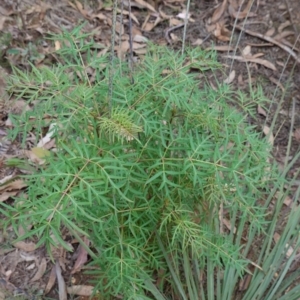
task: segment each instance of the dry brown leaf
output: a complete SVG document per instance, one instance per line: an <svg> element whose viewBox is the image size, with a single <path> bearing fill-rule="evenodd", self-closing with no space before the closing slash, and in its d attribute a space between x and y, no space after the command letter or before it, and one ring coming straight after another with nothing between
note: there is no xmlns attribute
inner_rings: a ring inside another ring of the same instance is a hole
<svg viewBox="0 0 300 300"><path fill-rule="evenodd" d="M275 71L277 70L275 66L275 65L270 62L269 61L257 58L246 58L239 56L232 56L228 55L230 56L225 56L225 57L237 60L243 62L251 62L256 63L262 65Z"/></svg>
<svg viewBox="0 0 300 300"><path fill-rule="evenodd" d="M142 30L146 31L147 32L151 31L154 27L158 25L162 20L159 16L157 16L155 21L153 22L144 22L144 24L142 26ZM148 19L149 21L150 16Z"/></svg>
<svg viewBox="0 0 300 300"><path fill-rule="evenodd" d="M257 53L252 55L251 54L250 58L257 58L261 57L265 55L264 53Z"/></svg>
<svg viewBox="0 0 300 300"><path fill-rule="evenodd" d="M133 42L132 47L133 45L133 49L134 51L140 49L145 48L147 45L145 43L141 43Z"/></svg>
<svg viewBox="0 0 300 300"><path fill-rule="evenodd" d="M13 177L8 176L1 180L0 192L1 191L6 191L19 190L27 186L27 184L21 179L17 179L13 181ZM4 183L8 182L7 183L7 184Z"/></svg>
<svg viewBox="0 0 300 300"><path fill-rule="evenodd" d="M295 32L293 31L283 31L273 37L275 40L279 41L287 37L295 34Z"/></svg>
<svg viewBox="0 0 300 300"><path fill-rule="evenodd" d="M177 14L176 17L184 20L186 19L190 19L191 15L189 12L188 15L186 9L184 9L181 13Z"/></svg>
<svg viewBox="0 0 300 300"><path fill-rule="evenodd" d="M137 18L133 13L130 13L130 16L133 21L138 25L140 25L140 23Z"/></svg>
<svg viewBox="0 0 300 300"><path fill-rule="evenodd" d="M94 287L93 286L83 285L74 285L70 287L67 287L67 290L68 294L76 295L81 296L91 296L93 292Z"/></svg>
<svg viewBox="0 0 300 300"><path fill-rule="evenodd" d="M165 69L160 73L163 75L168 75L172 73L173 72L169 69Z"/></svg>
<svg viewBox="0 0 300 300"><path fill-rule="evenodd" d="M243 279L242 278L239 282L239 291L243 291L247 290L251 281L252 277L252 275L248 274L246 274Z"/></svg>
<svg viewBox="0 0 300 300"><path fill-rule="evenodd" d="M275 28L273 27L268 30L267 31L264 35L266 36L270 36L269 37L274 35L275 31Z"/></svg>
<svg viewBox="0 0 300 300"><path fill-rule="evenodd" d="M124 28L123 24L119 23L121 22L116 22L116 32L120 34L120 35L124 34L125 31Z"/></svg>
<svg viewBox="0 0 300 300"><path fill-rule="evenodd" d="M12 197L16 196L19 192L20 191L15 191L7 192L5 191L1 193L0 196L0 202L3 202L7 200Z"/></svg>
<svg viewBox="0 0 300 300"><path fill-rule="evenodd" d="M238 19L242 19L256 16L256 14L251 12L250 11L251 8L253 3L253 0L249 0L246 6L243 11L238 11L238 9L234 7L236 6L230 5L229 6L228 11L230 15L234 18ZM244 3L244 0L243 1Z"/></svg>
<svg viewBox="0 0 300 300"><path fill-rule="evenodd" d="M171 18L169 21L169 26L172 27L173 27L183 24L182 20L179 20L175 18Z"/></svg>
<svg viewBox="0 0 300 300"><path fill-rule="evenodd" d="M227 229L231 231L232 229L231 222L228 220L224 218L222 220L223 224L227 227ZM236 228L234 225L233 231L234 235L236 232Z"/></svg>
<svg viewBox="0 0 300 300"><path fill-rule="evenodd" d="M151 15L152 14L147 14L147 15L141 27L142 31L143 29L147 24L150 19Z"/></svg>
<svg viewBox="0 0 300 300"><path fill-rule="evenodd" d="M61 49L61 43L58 41L56 41L54 42L55 46L55 51L57 51Z"/></svg>
<svg viewBox="0 0 300 300"><path fill-rule="evenodd" d="M278 32L281 33L284 29L285 28L291 25L291 22L289 21L287 21L283 23L278 27Z"/></svg>
<svg viewBox="0 0 300 300"><path fill-rule="evenodd" d="M269 77L270 81L274 83L280 87L283 92L285 91L285 89L283 85L282 85L280 81L273 77Z"/></svg>
<svg viewBox="0 0 300 300"><path fill-rule="evenodd" d="M12 103L11 112L12 113L18 115L20 115L26 111L28 111L32 110L29 105L28 101L25 101L24 99L21 99L17 100Z"/></svg>
<svg viewBox="0 0 300 300"><path fill-rule="evenodd" d="M31 264L26 267L26 270L32 270L36 268L36 264L34 263Z"/></svg>
<svg viewBox="0 0 300 300"><path fill-rule="evenodd" d="M179 41L180 40L178 36L176 34L172 33L170 33L171 40L175 43Z"/></svg>
<svg viewBox="0 0 300 300"><path fill-rule="evenodd" d="M14 177L13 173L12 175L9 175L0 180L0 185L1 185L2 185L10 181L11 181ZM1 186L0 187L0 191L1 190Z"/></svg>
<svg viewBox="0 0 300 300"><path fill-rule="evenodd" d="M43 276L46 270L47 266L47 262L45 258L42 258L42 259L38 267L38 269L34 276L30 281L33 282L41 279Z"/></svg>
<svg viewBox="0 0 300 300"><path fill-rule="evenodd" d="M3 8L5 7L0 6L0 14L5 16L9 16L16 13L14 9L8 9L10 10Z"/></svg>
<svg viewBox="0 0 300 300"><path fill-rule="evenodd" d="M141 35L137 34L135 36L134 34L133 40L134 42L141 43L147 43L148 41L149 40L145 37Z"/></svg>
<svg viewBox="0 0 300 300"><path fill-rule="evenodd" d="M118 34L123 35L125 31L124 28L123 24L119 23L121 22L116 21L116 25L115 29ZM112 21L109 17L107 20L107 22L111 27L112 25Z"/></svg>
<svg viewBox="0 0 300 300"><path fill-rule="evenodd" d="M290 244L286 244L286 251L287 249L286 254L285 252L287 258L288 258L293 254L294 250L291 246L288 245ZM279 234L275 232L273 236L273 238L276 244L277 243L278 243L281 237L280 234Z"/></svg>
<svg viewBox="0 0 300 300"><path fill-rule="evenodd" d="M264 134L268 137L268 141L273 147L274 142L274 138L273 134L270 130L270 127L269 127L265 125L263 128L263 129Z"/></svg>
<svg viewBox="0 0 300 300"><path fill-rule="evenodd" d="M243 74L239 74L238 79L238 84L240 85L244 85L244 81L242 75Z"/></svg>
<svg viewBox="0 0 300 300"><path fill-rule="evenodd" d="M245 13L250 12L250 10L254 2L253 0L249 0L246 6L243 11ZM243 6L243 4L245 0L241 0L243 1L240 0L240 7L242 4Z"/></svg>
<svg viewBox="0 0 300 300"><path fill-rule="evenodd" d="M296 128L296 129L293 134L294 137L297 142L300 142L300 128Z"/></svg>
<svg viewBox="0 0 300 300"><path fill-rule="evenodd" d="M88 253L85 248L81 245L80 244L77 250L77 258L75 263L71 272L71 274L73 274L80 271L83 265L87 262L88 258ZM85 237L84 236L83 240L87 247L89 247L90 243L90 241Z"/></svg>
<svg viewBox="0 0 300 300"><path fill-rule="evenodd" d="M55 139L53 139L51 140L42 147L47 150L54 149L56 147L56 143Z"/></svg>
<svg viewBox="0 0 300 300"><path fill-rule="evenodd" d="M257 15L256 13L248 12L250 13L244 12L239 12L234 9L230 4L228 10L228 11L231 17L235 18L236 19L242 19L252 17L258 16Z"/></svg>
<svg viewBox="0 0 300 300"><path fill-rule="evenodd" d="M8 21L14 20L13 19L9 17L3 16L0 15L0 31L3 30L5 22Z"/></svg>
<svg viewBox="0 0 300 300"><path fill-rule="evenodd" d="M227 6L227 0L223 0L223 2L218 6L214 12L212 17L211 19L211 23L216 23L223 15L226 10Z"/></svg>
<svg viewBox="0 0 300 300"><path fill-rule="evenodd" d="M106 15L102 13L97 13L99 14L95 14L91 16L93 20L95 18L96 18L100 20L108 20L109 19Z"/></svg>
<svg viewBox="0 0 300 300"><path fill-rule="evenodd" d="M80 1L76 0L75 1L76 7L78 10L84 17L89 19L89 15L87 11L87 10L84 9L82 3Z"/></svg>
<svg viewBox="0 0 300 300"><path fill-rule="evenodd" d="M50 141L55 134L56 132L57 124L55 123L51 123L49 127L49 129L47 133L44 137L40 139L38 143L36 148L42 148L43 146L44 145Z"/></svg>
<svg viewBox="0 0 300 300"><path fill-rule="evenodd" d="M173 17L173 15L167 15L167 14L163 12L161 7L159 7L159 12L162 18L165 19L169 19Z"/></svg>
<svg viewBox="0 0 300 300"><path fill-rule="evenodd" d="M30 14L34 14L32 13L38 12L36 13L40 12L40 7L37 5L33 5L24 12L23 13L27 15Z"/></svg>
<svg viewBox="0 0 300 300"><path fill-rule="evenodd" d="M281 3L283 4L279 4L278 9L282 10L286 10L287 8L285 3Z"/></svg>
<svg viewBox="0 0 300 300"><path fill-rule="evenodd" d="M143 0L136 0L133 2L139 3L137 4L141 5L141 7L149 9L151 11L156 13L157 12L154 7L145 1Z"/></svg>
<svg viewBox="0 0 300 300"><path fill-rule="evenodd" d="M6 124L4 125L8 128L12 128L14 126L12 121L10 117L8 117L4 124Z"/></svg>
<svg viewBox="0 0 300 300"><path fill-rule="evenodd" d="M135 15L131 12L130 17L131 15L131 19L137 24L140 25L140 24L138 20ZM124 15L128 15L129 17L129 13L128 11L123 9L124 10L117 9L117 12Z"/></svg>
<svg viewBox="0 0 300 300"><path fill-rule="evenodd" d="M237 0L229 0L229 4L233 6L236 11L239 7L239 5L237 1Z"/></svg>
<svg viewBox="0 0 300 300"><path fill-rule="evenodd" d="M4 292L0 291L0 300L4 300L8 297L5 296L7 296Z"/></svg>
<svg viewBox="0 0 300 300"><path fill-rule="evenodd" d="M251 47L252 46L248 45L242 50L242 55L245 56L250 56L251 54Z"/></svg>
<svg viewBox="0 0 300 300"><path fill-rule="evenodd" d="M4 159L10 148L12 143L11 142L11 141L5 138L0 138L0 154L1 164L2 164ZM0 113L0 119L1 117L1 111Z"/></svg>
<svg viewBox="0 0 300 300"><path fill-rule="evenodd" d="M132 28L132 33L133 37L137 35L139 36L143 36L142 33L142 32L138 27L134 26Z"/></svg>
<svg viewBox="0 0 300 300"><path fill-rule="evenodd" d="M217 88L214 83L210 80L209 82L212 89L215 91L217 90Z"/></svg>
<svg viewBox="0 0 300 300"><path fill-rule="evenodd" d="M170 3L181 3L179 2L185 3L186 0L166 0L163 2Z"/></svg>
<svg viewBox="0 0 300 300"><path fill-rule="evenodd" d="M129 42L127 39L126 41L122 41L121 45L115 46L115 50L117 51L117 56L121 59L122 59L124 54L129 50L130 44L129 46Z"/></svg>
<svg viewBox="0 0 300 300"><path fill-rule="evenodd" d="M30 225L29 225L25 228L20 224L18 227L18 232L19 236L21 236L26 235L24 234L28 232L26 231L29 231L32 227L31 223ZM19 204L22 205L22 202ZM27 195L25 195L26 197L27 199ZM29 213L28 211L27 213Z"/></svg>
<svg viewBox="0 0 300 300"><path fill-rule="evenodd" d="M43 158L48 157L51 155L51 152L48 150L42 147L33 147L31 150L32 153L37 157L41 159L45 159Z"/></svg>
<svg viewBox="0 0 300 300"><path fill-rule="evenodd" d="M5 259L1 259L1 272L3 272L7 280L9 280L9 277L14 273L16 268L17 268L18 263L22 262L23 260L24 259L20 256L20 252L18 249L14 249L16 250L10 252L5 255Z"/></svg>
<svg viewBox="0 0 300 300"><path fill-rule="evenodd" d="M266 111L259 105L258 104L257 110L258 114L259 114L266 117L267 115Z"/></svg>
<svg viewBox="0 0 300 300"><path fill-rule="evenodd" d="M231 34L229 30L226 28L224 24L216 23L216 28L213 33L215 37L216 37L221 41L230 41Z"/></svg>
<svg viewBox="0 0 300 300"><path fill-rule="evenodd" d="M147 48L142 48L144 49L138 49L134 51L137 55L143 55L147 53Z"/></svg>
<svg viewBox="0 0 300 300"><path fill-rule="evenodd" d="M277 64L280 66L285 68L286 67L284 62L280 61L277 60L276 63Z"/></svg>
<svg viewBox="0 0 300 300"><path fill-rule="evenodd" d="M15 243L14 242L14 247L27 252L31 252L37 249L36 244L32 242L28 242L20 241Z"/></svg>
<svg viewBox="0 0 300 300"><path fill-rule="evenodd" d="M193 42L192 45L197 46L199 46L203 44L203 39L197 38L199 39L195 39L197 40Z"/></svg>
<svg viewBox="0 0 300 300"><path fill-rule="evenodd" d="M234 47L227 45L221 45L219 46L208 47L204 49L208 51L210 50L221 51L227 52L228 51L233 51L234 49Z"/></svg>
<svg viewBox="0 0 300 300"><path fill-rule="evenodd" d="M97 53L97 57L100 57L106 55L106 54L109 50L109 47L107 47ZM102 68L100 69L104 69L105 68L105 64L100 65L102 66L98 66Z"/></svg>
<svg viewBox="0 0 300 300"><path fill-rule="evenodd" d="M46 160L41 158L32 151L30 150L24 150L23 153L32 163L39 165L43 165L46 161Z"/></svg>
<svg viewBox="0 0 300 300"><path fill-rule="evenodd" d="M65 272L66 269L66 252L67 250L60 245L56 246L52 245L50 246L52 257L57 261L58 261L61 267ZM58 243L55 236L53 235L51 235L51 237L57 245L57 243ZM70 243L66 242L67 246L71 249L73 249L73 247ZM61 237L64 239L65 241L65 237Z"/></svg>
<svg viewBox="0 0 300 300"><path fill-rule="evenodd" d="M208 33L209 33L213 32L216 28L216 24L208 24L207 22L206 27L206 29Z"/></svg>
<svg viewBox="0 0 300 300"><path fill-rule="evenodd" d="M220 35L218 31L215 31L215 37L216 37L221 41L226 42L230 41L230 38L221 34Z"/></svg>
<svg viewBox="0 0 300 300"><path fill-rule="evenodd" d="M292 203L293 205L293 200L289 197L287 196L284 200L283 202L286 206L291 207Z"/></svg>
<svg viewBox="0 0 300 300"><path fill-rule="evenodd" d="M56 274L55 265L53 265L49 276L47 284L45 288L45 294L48 294L50 292L54 285L56 280Z"/></svg>
<svg viewBox="0 0 300 300"><path fill-rule="evenodd" d="M234 79L236 74L235 70L234 69L224 81L225 84L229 84L233 82Z"/></svg>
<svg viewBox="0 0 300 300"><path fill-rule="evenodd" d="M65 282L63 277L61 273L61 269L58 261L56 261L55 266L55 270L58 284L59 294L59 300L67 300L67 291Z"/></svg>

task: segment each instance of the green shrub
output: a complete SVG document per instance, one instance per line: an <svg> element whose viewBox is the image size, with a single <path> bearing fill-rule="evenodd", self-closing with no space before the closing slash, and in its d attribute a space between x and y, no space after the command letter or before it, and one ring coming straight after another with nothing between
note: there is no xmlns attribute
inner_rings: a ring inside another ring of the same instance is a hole
<svg viewBox="0 0 300 300"><path fill-rule="evenodd" d="M250 272L249 244L242 242L243 234L263 235L269 227L266 205L261 205L271 192L271 183L279 182L279 176L269 164L270 146L247 122L246 114L231 105L234 99L236 104L248 102L247 109L252 110L257 105L240 92L236 93L227 85L220 84L214 89L197 75L220 67L213 53L198 49L188 50L184 56L163 47L150 46L144 59L135 65L132 74L125 64L113 60L114 73L111 99L109 91L108 59L105 55L98 58L94 43L77 31L59 37L66 45L57 54L62 63L52 67L33 68L29 74L16 69L10 83L10 91L34 104L34 110L25 112L21 117L11 116L15 126L11 133L12 137L22 134L24 142L30 130L40 137L49 127L49 115L55 132L57 151L52 154L38 173L26 176L28 183L28 198L16 198L13 208L3 204L2 211L6 216L7 224L12 224L16 231L20 224L25 230L30 223L33 228L20 238L37 237L39 245L45 245L49 251L50 246L60 244L69 249L62 237L62 232L68 232L82 242L83 236L87 236L93 245L89 250L98 280L97 288L106 300L110 296L122 295L126 299L165 299L175 293L181 299L229 299L235 287L225 293L221 284L227 276L236 282L240 276ZM207 281L199 286L200 269ZM152 283L162 273L160 287ZM224 228L223 219L228 221L228 226Z"/></svg>

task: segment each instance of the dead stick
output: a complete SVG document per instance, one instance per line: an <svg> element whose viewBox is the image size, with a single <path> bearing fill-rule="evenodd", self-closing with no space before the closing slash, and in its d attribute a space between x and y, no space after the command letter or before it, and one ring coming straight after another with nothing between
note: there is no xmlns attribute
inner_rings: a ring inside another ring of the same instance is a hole
<svg viewBox="0 0 300 300"><path fill-rule="evenodd" d="M132 25L131 8L131 1L129 0L128 4L129 16L129 47L130 49L129 60L130 78L131 84L134 84L133 71L133 42Z"/></svg>
<svg viewBox="0 0 300 300"><path fill-rule="evenodd" d="M172 42L169 36L171 32L172 31L173 31L182 27L184 27L184 23L177 25L173 27L169 28L165 31L165 37L169 44L172 44Z"/></svg>
<svg viewBox="0 0 300 300"><path fill-rule="evenodd" d="M236 25L235 28L236 28L247 33L248 34L257 37L261 39L269 42L275 45L276 45L284 50L288 53L300 64L300 58L292 49L272 38L259 33L254 32L250 30L244 28L240 26Z"/></svg>

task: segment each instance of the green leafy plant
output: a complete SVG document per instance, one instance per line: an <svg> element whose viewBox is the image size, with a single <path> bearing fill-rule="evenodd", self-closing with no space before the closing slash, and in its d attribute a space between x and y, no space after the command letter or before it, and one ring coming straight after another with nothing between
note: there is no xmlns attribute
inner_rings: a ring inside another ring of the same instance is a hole
<svg viewBox="0 0 300 300"><path fill-rule="evenodd" d="M246 116L231 105L233 98L238 103L247 103L247 109L251 112L255 106L265 99L256 95L255 102L241 93L235 93L226 85L219 85L215 90L203 82L198 90L197 74L220 67L213 52L204 52L199 49L188 50L182 55L163 47L149 46L146 57L134 66L133 74L122 62L114 61L116 67L113 77L112 99L109 97L108 58L104 56L98 57L96 48L91 38L77 29L54 39L60 39L63 47L57 54L61 62L52 68L32 66L32 71L28 73L16 70L10 81L10 91L34 104L34 109L26 111L21 117L11 116L14 126L10 137L22 134L24 143L29 132L33 130L38 137L50 126L44 115L52 116L52 124L55 131L57 151L47 158L47 163L38 173L26 176L28 183L28 198L16 198L14 207L2 203L1 211L5 216L6 225L12 225L16 232L21 225L26 233L20 239L36 237L39 245L45 245L48 249L59 244L70 250L62 235L67 231L84 245L83 236L87 236L93 245L88 250L96 270L97 282L96 288L105 299L119 295L129 299L232 299L241 276L252 276L256 290L242 292L244 299L268 299L276 293L280 294L289 281L282 280L274 287L274 277L285 257L287 243L299 246L296 224L288 225L276 251L271 246L271 238L263 240L267 236L272 237L282 203L272 213L267 209L275 193L285 182L270 164L270 145L247 122ZM266 298L256 298L265 295L267 289L262 290L262 277L271 271L267 287L273 287ZM250 255L251 245L257 237L261 238L256 256ZM266 255L271 255L278 267L269 269ZM235 284L228 284L231 279Z"/></svg>

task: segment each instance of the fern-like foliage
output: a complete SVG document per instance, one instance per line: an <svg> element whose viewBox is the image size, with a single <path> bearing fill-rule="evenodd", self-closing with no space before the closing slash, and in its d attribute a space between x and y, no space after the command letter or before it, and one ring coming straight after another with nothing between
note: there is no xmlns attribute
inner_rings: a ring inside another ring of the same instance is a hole
<svg viewBox="0 0 300 300"><path fill-rule="evenodd" d="M60 37L68 45L57 54L62 63L50 68L37 68L33 66L29 74L16 69L10 84L10 91L34 104L34 109L27 111L20 117L11 116L15 126L11 133L12 138L23 133L24 141L32 129L38 136L49 123L49 118L57 124L56 140L57 150L47 161L47 165L39 173L28 176L28 197L16 199L14 207L1 207L7 217L7 222L17 229L20 224L26 229L30 223L33 227L22 238L37 236L40 244L45 244L48 248L59 243L68 248L68 244L63 240L61 232L65 229L80 240L86 235L92 242L90 253L97 268L98 284L96 288L106 295L123 295L125 299L146 299L145 278L152 278L155 273L164 269L168 278L166 253L181 265L181 253L187 251L203 267L209 259L221 268L224 263L233 266L240 273L247 270L248 261L232 242L232 238L220 232L220 209L231 221L238 217L243 222L250 222L252 227L260 230L264 229L266 211L256 203L266 191L266 182L273 179L268 163L269 146L246 122L244 116L227 102L234 95L227 85L221 85L215 90L209 86L199 89L198 73L220 67L213 53L204 52L199 49L189 50L183 56L166 48L150 46L145 58L136 65L133 75L134 83L129 80L129 69L119 61L114 76L112 110L110 114L108 99L108 75L106 69L108 58L104 56L97 57L93 42L83 42L89 38L78 31ZM93 78L88 76L87 69L92 70Z"/></svg>

